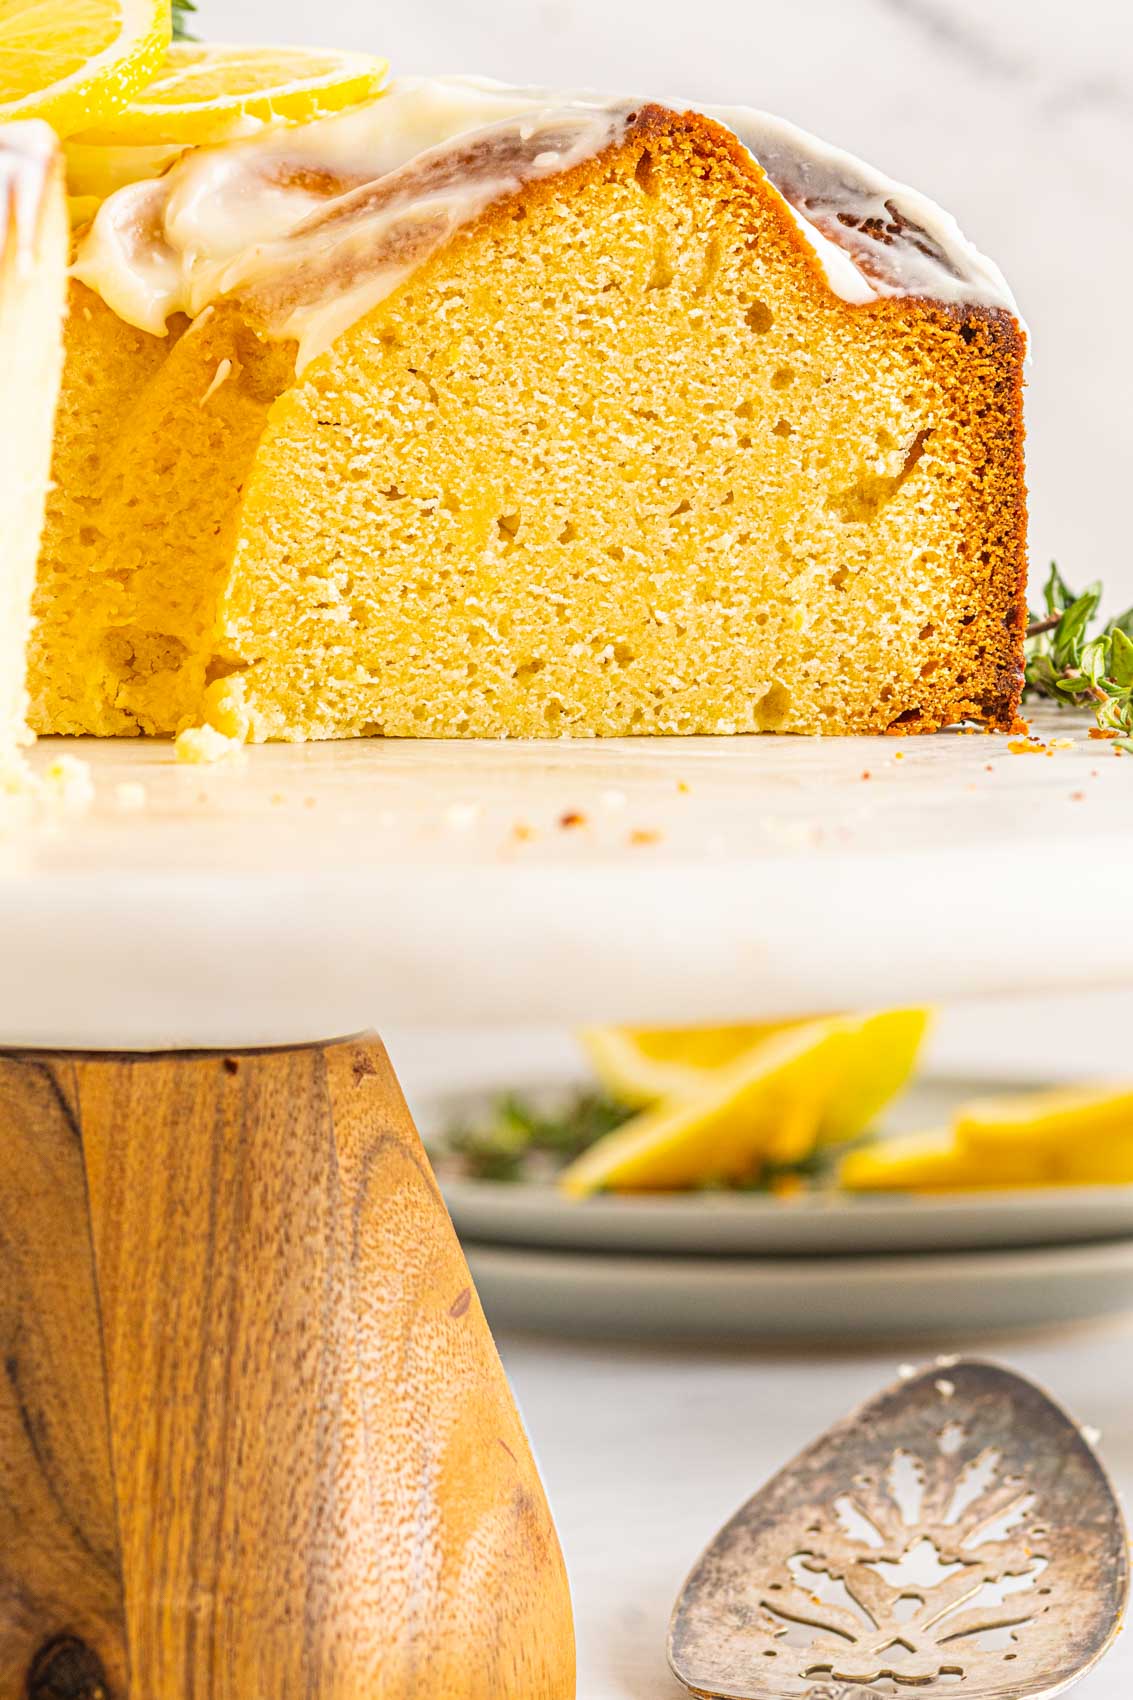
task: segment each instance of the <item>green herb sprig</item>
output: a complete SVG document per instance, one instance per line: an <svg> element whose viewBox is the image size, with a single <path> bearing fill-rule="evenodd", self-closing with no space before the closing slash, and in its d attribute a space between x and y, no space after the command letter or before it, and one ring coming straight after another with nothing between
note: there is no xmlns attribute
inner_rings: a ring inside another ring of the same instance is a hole
<svg viewBox="0 0 1133 1700"><path fill-rule="evenodd" d="M480 1113L454 1123L428 1146L441 1176L495 1182L551 1182L565 1166L636 1113L635 1109L597 1089L580 1089L549 1105L520 1092L501 1093ZM858 1145L871 1142L875 1135L868 1132L855 1141L824 1144L794 1162L757 1163L748 1176L723 1180L707 1177L691 1190L774 1193L790 1190L822 1190L835 1186L841 1158Z"/></svg>
<svg viewBox="0 0 1133 1700"><path fill-rule="evenodd" d="M1025 696L1048 698L1059 703L1093 707L1099 727L1117 734L1113 747L1133 755L1133 607L1111 619L1091 635L1102 596L1102 586L1095 582L1079 593L1070 590L1053 562L1043 593L1045 612L1029 612L1025 646Z"/></svg>
<svg viewBox="0 0 1133 1700"><path fill-rule="evenodd" d="M633 1114L629 1108L594 1090L576 1092L555 1111L542 1110L521 1094L507 1093L496 1099L486 1116L456 1125L430 1151L437 1159L456 1158L462 1174L471 1179L502 1181L548 1178Z"/></svg>
<svg viewBox="0 0 1133 1700"><path fill-rule="evenodd" d="M199 38L192 34L187 26L188 15L194 13L198 10L195 0L172 0L172 37L174 41L195 41Z"/></svg>

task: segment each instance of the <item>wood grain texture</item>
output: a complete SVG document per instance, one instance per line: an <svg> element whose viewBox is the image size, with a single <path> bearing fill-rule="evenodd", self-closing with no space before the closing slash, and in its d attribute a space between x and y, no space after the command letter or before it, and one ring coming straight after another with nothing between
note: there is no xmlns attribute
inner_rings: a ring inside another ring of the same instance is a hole
<svg viewBox="0 0 1133 1700"><path fill-rule="evenodd" d="M31 1664L53 1642L56 1667L41 1699L185 1700L569 1700L574 1692L573 1639L565 1572L537 1473L460 1249L383 1049L368 1041L291 1051L145 1058L12 1058L0 1063L0 1243L18 1272L0 1296L5 1362L19 1366L0 1383L0 1700L26 1700ZM35 1420L49 1444L26 1439L29 1399L47 1416Z"/></svg>
<svg viewBox="0 0 1133 1700"><path fill-rule="evenodd" d="M113 1694L125 1693L126 1658L116 1514L111 1469L100 1327L81 1145L70 1107L72 1068L0 1058L0 1633L0 1698L26 1700L33 1665L50 1675L52 1647L59 1651L71 1637L92 1650Z"/></svg>

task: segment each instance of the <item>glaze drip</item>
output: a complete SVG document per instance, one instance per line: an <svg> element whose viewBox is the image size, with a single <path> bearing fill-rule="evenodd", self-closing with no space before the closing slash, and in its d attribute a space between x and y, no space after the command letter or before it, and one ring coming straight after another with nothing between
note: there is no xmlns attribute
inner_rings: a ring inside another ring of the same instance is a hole
<svg viewBox="0 0 1133 1700"><path fill-rule="evenodd" d="M924 195L786 121L749 107L701 107L701 111L730 128L761 166L780 193L805 222L846 253L877 295L919 296L947 302L1003 308L1019 318L1018 306L1000 269L965 238L955 218Z"/></svg>
<svg viewBox="0 0 1133 1700"><path fill-rule="evenodd" d="M622 139L637 107L629 101L454 78L395 82L387 95L363 106L303 125L272 127L221 146L189 150L160 178L128 185L108 196L80 245L73 269L125 321L159 335L176 311L194 316L222 296L239 296L254 306L271 334L297 340L300 369L403 282L434 251L496 201L532 181L562 173ZM932 202L780 119L748 107L697 108L730 129L766 172L820 261L831 288L845 300L860 302L881 295L916 295L1018 311L1002 274L962 236L956 221Z"/></svg>

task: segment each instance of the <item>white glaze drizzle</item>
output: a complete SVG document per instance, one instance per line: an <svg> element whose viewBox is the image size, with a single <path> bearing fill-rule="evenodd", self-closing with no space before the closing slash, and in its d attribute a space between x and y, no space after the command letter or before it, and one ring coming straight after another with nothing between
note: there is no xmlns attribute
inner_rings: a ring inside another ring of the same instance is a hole
<svg viewBox="0 0 1133 1700"><path fill-rule="evenodd" d="M1019 309L1001 269L966 238L955 218L925 195L894 180L867 163L783 119L747 106L707 106L698 109L730 129L766 172L775 187L806 223L845 253L878 295L918 296L949 303L1003 308L1019 319Z"/></svg>
<svg viewBox="0 0 1133 1700"><path fill-rule="evenodd" d="M395 288L456 231L523 183L559 174L620 140L640 102L516 87L474 78L400 79L377 101L302 125L273 127L246 138L185 153L162 178L127 185L107 197L80 246L73 269L125 321L159 335L178 310L194 316L223 295L252 299L273 334L297 339L300 369ZM1000 271L965 239L955 221L934 203L784 121L747 107L697 107L729 128L763 167L819 259L832 291L860 303L879 295L913 295L1019 311Z"/></svg>
<svg viewBox="0 0 1133 1700"><path fill-rule="evenodd" d="M73 270L126 321L159 335L173 312L197 313L224 294L251 298L275 335L297 339L299 369L391 291L460 227L524 183L558 174L599 153L624 133L632 105L490 87L448 79L397 83L385 97L342 114L185 154L162 178L120 188L104 202L79 250Z"/></svg>

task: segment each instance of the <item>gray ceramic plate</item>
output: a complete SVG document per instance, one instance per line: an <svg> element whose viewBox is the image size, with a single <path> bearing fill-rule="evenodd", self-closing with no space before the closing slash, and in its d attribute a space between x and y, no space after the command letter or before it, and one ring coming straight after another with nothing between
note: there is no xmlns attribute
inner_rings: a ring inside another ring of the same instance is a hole
<svg viewBox="0 0 1133 1700"><path fill-rule="evenodd" d="M907 1340L910 1345L970 1339L974 1334L1077 1322L1133 1311L1133 1239L1079 1246L967 1253L783 1259L617 1255L474 1245L467 1247L470 1267L488 1317L494 1328L620 1339L799 1341Z"/></svg>
<svg viewBox="0 0 1133 1700"><path fill-rule="evenodd" d="M970 1250L1070 1244L1133 1236L1133 1186L1045 1189L930 1196L809 1194L783 1199L757 1193L603 1195L583 1202L566 1199L551 1185L486 1183L441 1177L444 1194L460 1236L467 1242L594 1251L775 1257ZM942 1122L955 1102L991 1090L986 1082L951 1079L919 1081L893 1110L889 1125L896 1130ZM417 1106L425 1137L459 1117L482 1109L492 1094L438 1096ZM1014 1082L994 1089L1018 1090Z"/></svg>

